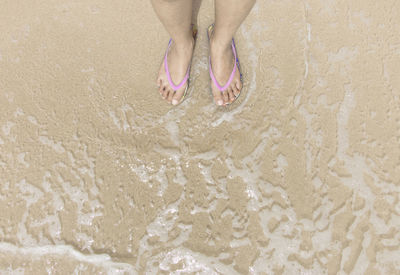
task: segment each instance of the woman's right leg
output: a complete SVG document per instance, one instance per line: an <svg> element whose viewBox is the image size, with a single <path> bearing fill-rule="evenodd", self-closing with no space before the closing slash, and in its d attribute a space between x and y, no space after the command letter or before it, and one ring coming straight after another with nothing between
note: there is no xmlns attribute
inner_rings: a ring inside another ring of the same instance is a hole
<svg viewBox="0 0 400 275"><path fill-rule="evenodd" d="M154 9L160 20L166 29L173 41L168 54L168 65L172 80L175 85L181 82L185 76L192 57L193 52L194 40L192 34L191 24L192 16L192 0L151 0ZM163 62L161 66L157 80L159 91L163 98L175 105L178 104L184 93L187 83L185 85L175 92L172 87L170 87Z"/></svg>

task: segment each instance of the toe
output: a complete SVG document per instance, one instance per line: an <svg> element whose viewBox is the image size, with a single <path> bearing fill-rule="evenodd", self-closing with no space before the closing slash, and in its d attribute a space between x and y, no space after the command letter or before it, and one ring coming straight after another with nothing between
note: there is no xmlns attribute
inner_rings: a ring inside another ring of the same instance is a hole
<svg viewBox="0 0 400 275"><path fill-rule="evenodd" d="M233 89L233 93L235 97L239 96L240 92L240 90L235 86Z"/></svg>
<svg viewBox="0 0 400 275"><path fill-rule="evenodd" d="M211 87L212 88L212 92L214 99L214 101L216 105L220 106L224 105L223 96L222 98L222 93L213 83Z"/></svg>
<svg viewBox="0 0 400 275"><path fill-rule="evenodd" d="M158 77L156 81L157 85L157 87L161 88L162 84L162 81L160 77Z"/></svg>
<svg viewBox="0 0 400 275"><path fill-rule="evenodd" d="M229 96L229 101L232 102L235 100L235 96L232 88L230 88L228 92Z"/></svg>
<svg viewBox="0 0 400 275"><path fill-rule="evenodd" d="M166 99L168 95L168 91L167 87L163 86L161 93L162 97L165 99Z"/></svg>
<svg viewBox="0 0 400 275"><path fill-rule="evenodd" d="M224 90L222 95L223 97L224 102L225 104L229 102L229 100L228 91L226 90Z"/></svg>
<svg viewBox="0 0 400 275"><path fill-rule="evenodd" d="M185 88L181 89L178 89L180 90L176 91L172 98L172 104L175 105L179 104L179 102L180 102L185 90Z"/></svg>
<svg viewBox="0 0 400 275"><path fill-rule="evenodd" d="M169 91L169 90L167 87L164 93L164 97L163 98L168 101Z"/></svg>
<svg viewBox="0 0 400 275"><path fill-rule="evenodd" d="M240 93L242 88L242 85L240 81L237 81L233 87L232 87L234 95L237 97Z"/></svg>
<svg viewBox="0 0 400 275"><path fill-rule="evenodd" d="M170 104L174 95L174 91L171 89L169 89L169 91L167 99Z"/></svg>
<svg viewBox="0 0 400 275"><path fill-rule="evenodd" d="M165 87L164 97L165 95L164 99L168 101L168 99L170 95L171 91L169 87L167 87L169 86Z"/></svg>
<svg viewBox="0 0 400 275"><path fill-rule="evenodd" d="M165 90L165 88L162 84L159 88L159 92L161 95L162 97Z"/></svg>
<svg viewBox="0 0 400 275"><path fill-rule="evenodd" d="M222 93L220 91L216 91L215 93L214 91L214 99L215 103L219 106L222 106L224 103L222 96Z"/></svg>
<svg viewBox="0 0 400 275"><path fill-rule="evenodd" d="M168 100L169 92L169 90L167 86L164 91L163 98L166 100Z"/></svg>
<svg viewBox="0 0 400 275"><path fill-rule="evenodd" d="M241 91L242 87L242 85L241 81L236 81L236 84L235 85L239 92Z"/></svg>

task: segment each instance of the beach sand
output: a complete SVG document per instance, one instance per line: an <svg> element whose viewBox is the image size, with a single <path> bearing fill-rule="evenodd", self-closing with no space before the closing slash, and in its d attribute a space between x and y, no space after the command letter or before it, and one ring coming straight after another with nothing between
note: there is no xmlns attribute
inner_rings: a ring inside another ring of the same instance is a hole
<svg viewBox="0 0 400 275"><path fill-rule="evenodd" d="M227 108L216 107L212 100L208 70L207 26L213 22L213 1L204 0L199 13L199 34L194 54L189 93L186 100L177 107L167 104L158 93L155 81L169 37L154 13L149 1L59 0L38 1L6 0L1 3L0 19L0 274L400 274L400 145L400 1L315 1L259 1L238 31L235 38L244 78L244 88L238 102Z"/></svg>

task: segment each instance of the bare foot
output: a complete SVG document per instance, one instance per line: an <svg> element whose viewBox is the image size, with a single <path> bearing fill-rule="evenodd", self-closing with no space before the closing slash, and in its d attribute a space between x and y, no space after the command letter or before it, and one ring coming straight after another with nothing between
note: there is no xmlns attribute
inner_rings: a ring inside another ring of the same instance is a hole
<svg viewBox="0 0 400 275"><path fill-rule="evenodd" d="M168 66L172 81L175 85L179 84L183 80L185 76L192 57L194 45L194 37L189 37L186 42L181 42L178 44L172 41L169 49L167 58ZM157 84L159 88L159 92L163 98L174 105L177 105L180 101L183 95L188 84L187 82L178 90L176 91L170 86L165 69L164 60L163 61L160 68L159 73L157 80Z"/></svg>
<svg viewBox="0 0 400 275"><path fill-rule="evenodd" d="M210 44L210 48L211 64L213 73L216 79L220 86L224 86L228 81L233 70L235 62L234 56L231 43L227 44L223 44L215 37L213 37L213 32L209 30ZM232 81L230 85L225 90L221 92L215 85L213 81L211 81L212 89L214 100L217 105L226 105L232 103L239 94L242 88L242 83L240 79L240 73L237 67Z"/></svg>

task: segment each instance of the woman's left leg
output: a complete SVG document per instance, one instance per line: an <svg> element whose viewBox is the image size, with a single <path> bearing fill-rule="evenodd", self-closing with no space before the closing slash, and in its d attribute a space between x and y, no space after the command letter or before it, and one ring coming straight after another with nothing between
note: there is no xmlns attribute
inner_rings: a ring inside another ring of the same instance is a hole
<svg viewBox="0 0 400 275"><path fill-rule="evenodd" d="M210 52L212 68L215 77L219 84L222 86L228 81L233 69L235 61L231 46L232 38L239 27L251 10L257 0L215 0L215 25L213 31L210 35ZM217 105L223 105L232 102L239 93L242 88L242 84L240 80L240 74L237 69L230 86L222 92L212 83L212 89L214 100Z"/></svg>

